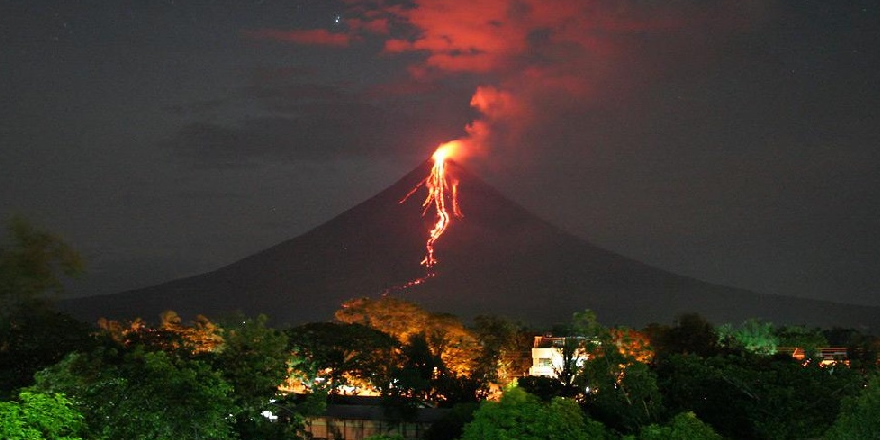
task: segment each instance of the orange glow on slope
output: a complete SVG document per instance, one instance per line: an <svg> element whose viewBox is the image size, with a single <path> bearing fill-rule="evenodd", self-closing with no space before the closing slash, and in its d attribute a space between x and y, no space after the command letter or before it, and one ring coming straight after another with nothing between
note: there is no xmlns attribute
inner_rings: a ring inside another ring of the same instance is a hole
<svg viewBox="0 0 880 440"><path fill-rule="evenodd" d="M434 163L430 174L402 199L401 203L408 199L416 190L423 185L427 188L427 195L423 203L423 217L433 206L436 220L425 243L426 253L421 262L429 271L427 277L433 276L430 270L437 262L434 245L447 229L454 218L463 217L457 201L458 185L457 179L448 175L446 167L446 160L451 157L463 143L457 140L441 144L435 151L432 157ZM407 286L418 284L424 281L424 277L410 282Z"/></svg>
<svg viewBox="0 0 880 440"><path fill-rule="evenodd" d="M430 232L426 244L426 255L420 263L427 268L431 268L437 263L434 246L436 242L448 227L453 217L462 217L457 201L457 191L458 181L446 174L446 159L450 157L456 148L460 145L460 141L452 141L440 145L433 155L434 165L430 175L426 178L425 183L428 193L423 205L426 210L433 205L436 215L436 221L434 227ZM447 206L447 191L452 191L448 198L452 206L451 214Z"/></svg>

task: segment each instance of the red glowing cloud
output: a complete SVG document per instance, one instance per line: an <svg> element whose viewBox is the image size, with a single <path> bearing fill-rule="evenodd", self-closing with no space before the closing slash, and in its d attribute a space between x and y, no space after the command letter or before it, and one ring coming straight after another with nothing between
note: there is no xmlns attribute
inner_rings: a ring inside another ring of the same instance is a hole
<svg viewBox="0 0 880 440"><path fill-rule="evenodd" d="M589 106L591 102L618 101L638 92L642 84L662 75L682 59L694 60L693 52L701 51L709 58L712 39L753 26L765 16L765 2L746 0L735 2L705 2L701 0L687 0L676 2L647 2L636 0L480 0L467 1L431 0L412 0L405 3L395 0L343 0L346 6L342 14L344 25L336 33L325 30L259 30L244 33L250 38L304 44L343 47L372 38L384 39L383 54L389 56L405 53L423 55L407 67L414 83L406 85L406 90L420 90L418 83L430 83L445 76L467 74L484 81L472 97L471 104L482 116L465 127L468 137L462 140L471 148L484 149L492 144L509 143L531 126L539 125L556 112L565 112L566 105ZM399 90L401 85L395 84L384 89Z"/></svg>
<svg viewBox="0 0 880 440"><path fill-rule="evenodd" d="M643 84L671 69L686 54L703 50L710 57L707 40L742 30L759 22L766 15L761 2L704 2L700 1L662 2L583 0L476 0L465 2L442 0L415 0L409 8L393 7L385 10L392 22L409 26L409 32L392 32L384 45L385 54L420 53L425 56L408 69L414 77L424 81L439 77L464 73L482 75L491 86L478 87L470 103L482 116L466 126L468 148L481 148L510 141L532 126L552 117L551 110L564 111L566 105L589 106L591 101L625 99L627 94L637 94ZM384 7L381 1L348 0L349 5L363 9Z"/></svg>

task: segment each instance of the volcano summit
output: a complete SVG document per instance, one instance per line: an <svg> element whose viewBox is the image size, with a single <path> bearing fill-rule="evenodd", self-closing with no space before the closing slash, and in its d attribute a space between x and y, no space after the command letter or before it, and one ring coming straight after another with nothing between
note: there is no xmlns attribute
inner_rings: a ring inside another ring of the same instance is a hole
<svg viewBox="0 0 880 440"><path fill-rule="evenodd" d="M641 327L651 322L669 323L681 312L698 312L714 323L738 323L748 318L762 318L781 324L854 327L876 331L880 326L880 308L762 294L708 283L664 271L603 249L559 229L533 215L451 160L446 165L459 183L458 201L465 216L451 225L435 246L437 262L428 281L403 289L394 289L426 274L419 262L424 256L426 235L433 226L433 219L423 215L422 197L403 198L431 172L432 161L426 161L392 186L311 231L212 272L116 294L73 299L61 303L62 308L83 319L140 317L151 320L164 310L174 310L186 318L201 314L212 317L237 310L249 315L267 313L278 325L329 320L346 299L389 293L417 303L431 311L452 313L466 319L481 314L500 314L539 326L568 321L574 312L592 308L604 324Z"/></svg>

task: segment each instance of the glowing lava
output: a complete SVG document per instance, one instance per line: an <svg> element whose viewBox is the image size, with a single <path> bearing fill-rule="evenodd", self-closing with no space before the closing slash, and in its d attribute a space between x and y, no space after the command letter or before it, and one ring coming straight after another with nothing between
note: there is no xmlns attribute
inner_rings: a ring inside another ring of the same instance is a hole
<svg viewBox="0 0 880 440"><path fill-rule="evenodd" d="M439 146L432 156L434 163L430 174L402 199L401 204L405 201L423 185L427 188L428 192L423 204L423 216L427 214L428 210L433 207L436 219L435 223L426 241L426 255L420 263L429 270L428 277L432 276L430 269L437 263L434 245L450 225L453 218L463 217L458 204L457 198L458 180L447 174L446 161L461 144L461 141L450 141ZM419 279L410 284L418 284L425 280Z"/></svg>

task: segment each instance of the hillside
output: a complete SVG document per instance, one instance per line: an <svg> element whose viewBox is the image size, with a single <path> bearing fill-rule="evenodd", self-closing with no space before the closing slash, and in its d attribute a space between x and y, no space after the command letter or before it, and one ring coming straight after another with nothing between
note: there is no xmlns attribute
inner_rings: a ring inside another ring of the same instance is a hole
<svg viewBox="0 0 880 440"><path fill-rule="evenodd" d="M738 322L754 316L782 324L855 327L877 331L880 326L880 308L768 295L708 283L660 270L601 248L557 228L522 208L452 161L447 167L460 181L459 199L463 214L438 241L436 275L421 285L390 292L434 311L449 312L464 318L491 313L512 317L540 327L568 320L573 312L589 308L596 311L602 323L640 327L650 322L670 323L680 312L695 311L717 323ZM152 320L163 310L172 309L187 318L199 313L214 317L236 309L250 315L266 312L279 325L328 320L344 300L361 296L376 296L425 273L419 264L424 252L424 241L434 219L422 217L422 192L399 204L400 200L429 173L431 162L425 162L387 189L311 231L212 272L117 294L67 300L61 306L83 319L141 317Z"/></svg>

